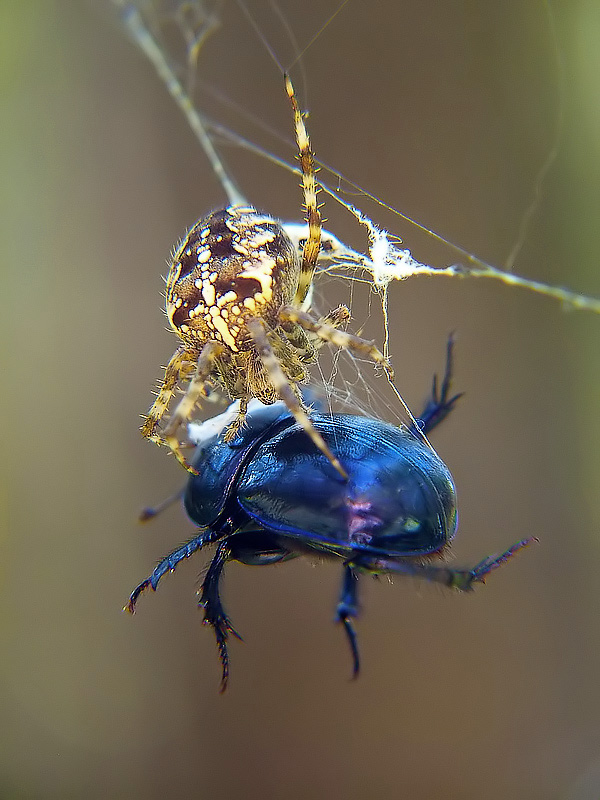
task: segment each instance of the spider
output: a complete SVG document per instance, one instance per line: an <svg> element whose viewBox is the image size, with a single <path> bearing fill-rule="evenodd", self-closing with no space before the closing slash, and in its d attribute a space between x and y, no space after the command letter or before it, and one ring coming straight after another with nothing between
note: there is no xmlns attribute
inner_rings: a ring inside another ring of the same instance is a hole
<svg viewBox="0 0 600 800"><path fill-rule="evenodd" d="M321 248L321 217L318 206L314 159L304 122L290 79L285 75L285 88L292 108L308 230L300 252L280 222L250 206L230 205L199 220L189 231L173 255L166 283L166 314L181 343L167 365L162 385L141 429L143 436L157 443L168 445L180 463L190 472L196 472L184 456L177 432L188 421L200 400L213 385L225 391L232 400L240 400L239 414L226 433L226 440L231 440L243 423L249 401L254 397L267 405L282 399L297 421L342 477L347 478L344 468L310 420L298 386L307 381L307 365L315 361L319 347L325 342L353 351L382 365L390 379L394 377L389 362L373 343L339 329L349 318L349 310L343 305L318 320L309 313L309 294ZM188 383L186 391L161 432L160 423L180 382Z"/></svg>

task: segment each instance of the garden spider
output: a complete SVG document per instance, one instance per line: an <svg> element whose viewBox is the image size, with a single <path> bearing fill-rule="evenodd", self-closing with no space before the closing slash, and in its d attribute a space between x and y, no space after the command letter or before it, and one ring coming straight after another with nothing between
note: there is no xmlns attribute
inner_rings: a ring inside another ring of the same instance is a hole
<svg viewBox="0 0 600 800"><path fill-rule="evenodd" d="M313 318L305 308L321 246L321 216L318 210L314 160L307 132L288 75L284 83L292 108L298 149L308 233L301 254L279 222L249 206L231 205L196 222L174 253L166 284L166 312L171 326L182 342L167 365L162 385L141 429L143 436L159 444L167 444L179 461L189 472L195 472L185 459L178 436L179 428L190 418L200 398L214 385L224 390L232 400L240 399L239 414L225 434L226 442L232 439L244 420L249 400L255 398L268 405L281 398L304 430L342 477L347 478L344 468L312 424L297 385L307 381L306 365L316 360L318 348L324 341L353 351L382 365L391 380L393 374L388 361L373 343L338 329L349 317L348 309L342 305L320 320ZM161 433L157 428L180 381L190 384Z"/></svg>

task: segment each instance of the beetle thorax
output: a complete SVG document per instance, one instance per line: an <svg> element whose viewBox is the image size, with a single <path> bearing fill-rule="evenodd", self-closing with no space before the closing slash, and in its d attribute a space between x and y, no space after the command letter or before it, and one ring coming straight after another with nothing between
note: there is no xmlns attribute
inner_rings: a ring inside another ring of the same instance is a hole
<svg viewBox="0 0 600 800"><path fill-rule="evenodd" d="M220 342L234 352L245 350L248 339L246 324L250 317L260 317L272 326L276 326L279 310L294 300L300 268L299 257L290 239L277 221L248 207L233 206L213 213L195 224L174 254L167 281L166 308L171 326L183 340L198 345L212 339Z"/></svg>

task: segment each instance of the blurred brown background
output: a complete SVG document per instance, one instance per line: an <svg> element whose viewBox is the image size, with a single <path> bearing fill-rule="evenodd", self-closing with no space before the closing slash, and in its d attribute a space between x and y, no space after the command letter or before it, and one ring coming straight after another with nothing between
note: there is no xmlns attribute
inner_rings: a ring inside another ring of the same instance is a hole
<svg viewBox="0 0 600 800"><path fill-rule="evenodd" d="M554 301L489 282L416 279L391 287L392 351L401 389L412 406L419 407L451 329L457 333L456 387L467 395L433 440L458 482L461 517L456 563L471 564L527 535L541 539L471 596L456 596L410 581L365 581L359 633L364 674L352 684L345 640L331 623L340 575L335 564L314 568L302 561L260 571L232 564L225 582L226 603L246 643L233 642L230 690L220 697L214 641L194 605L202 554L165 579L157 595L142 598L135 619L120 612L129 592L163 554L194 531L177 508L144 529L136 524L137 511L178 487L182 473L166 453L141 440L137 430L154 382L175 346L160 309L165 259L185 227L225 200L189 130L151 69L100 4L12 1L0 6L2 208L4 387L2 496L5 512L0 547L2 663L0 798L240 798L552 798L590 800L600 796L600 618L599 387L600 317L566 312ZM493 264L502 265L514 242L540 167L550 150L560 106L556 49L545 4L352 0L303 58L307 82L294 72L318 156L396 207ZM552 17L565 76L563 137L515 271L600 296L600 104L598 96L600 9L596 1L555 3ZM234 2L223 10L223 24L202 53L200 75L288 137L291 123L279 73ZM286 219L299 217L298 181L242 150L225 154L239 185L252 202ZM455 254L385 213L368 208L423 260L440 266L457 260ZM309 40L337 4L279 2L301 46ZM294 52L269 4L255 3L258 24L286 67ZM330 226L343 238L360 243L356 226L327 203ZM356 301L355 327L372 321ZM232 125L222 107L208 109Z"/></svg>

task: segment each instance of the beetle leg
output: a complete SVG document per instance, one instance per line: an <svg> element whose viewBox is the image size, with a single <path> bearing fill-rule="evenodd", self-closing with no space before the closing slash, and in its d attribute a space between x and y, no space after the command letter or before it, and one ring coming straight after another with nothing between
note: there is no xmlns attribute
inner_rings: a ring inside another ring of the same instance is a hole
<svg viewBox="0 0 600 800"><path fill-rule="evenodd" d="M145 522L156 517L176 502L182 499L186 488L184 487L163 500L155 506L151 507L145 507L140 513L138 517L138 522Z"/></svg>
<svg viewBox="0 0 600 800"><path fill-rule="evenodd" d="M218 546L204 579L200 593L199 606L204 608L204 624L210 625L214 629L222 670L222 675L220 687L221 694L226 690L229 674L229 661L227 645L227 640L230 634L241 640L241 637L233 627L231 622L225 611L220 598L219 587L220 580L226 563L231 559L231 549L227 539L218 544Z"/></svg>
<svg viewBox="0 0 600 800"><path fill-rule="evenodd" d="M354 568L372 573L393 573L422 578L432 582L437 582L454 589L461 591L472 591L475 583L484 583L487 576L505 563L520 550L538 540L533 537L519 541L502 553L486 557L474 567L469 569L457 569L446 566L434 566L427 564L384 558L366 553L359 553L351 559L351 564Z"/></svg>
<svg viewBox="0 0 600 800"><path fill-rule="evenodd" d="M214 541L219 537L219 533L209 529L205 529L200 533L191 539L183 545L173 551L160 561L150 576L137 586L131 594L128 602L124 609L133 615L136 603L141 593L149 587L155 592L160 580L164 574L175 569L178 563L184 559L189 557L198 550Z"/></svg>
<svg viewBox="0 0 600 800"><path fill-rule="evenodd" d="M453 358L454 336L450 334L447 341L445 370L440 388L438 390L438 377L434 374L431 394L421 414L418 415L417 420L420 432L427 434L442 421L447 417L454 407L455 403L464 393L459 393L450 397L453 367ZM417 432L413 428L413 434Z"/></svg>
<svg viewBox="0 0 600 800"><path fill-rule="evenodd" d="M352 566L346 564L344 570L342 588L340 599L337 606L336 611L335 621L343 624L350 648L353 661L353 678L357 679L360 669L360 660L356 632L351 619L358 616L358 600L357 596L358 582L358 576Z"/></svg>

